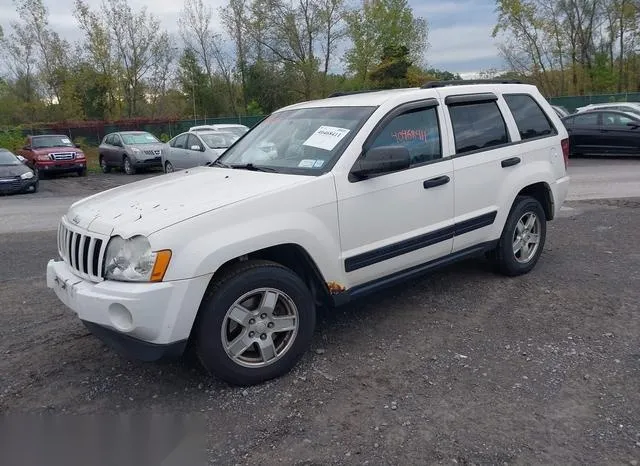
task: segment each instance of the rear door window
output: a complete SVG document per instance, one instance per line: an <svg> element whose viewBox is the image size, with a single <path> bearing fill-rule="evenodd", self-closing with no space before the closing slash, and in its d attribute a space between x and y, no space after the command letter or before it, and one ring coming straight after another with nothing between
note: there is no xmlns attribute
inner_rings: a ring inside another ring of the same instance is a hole
<svg viewBox="0 0 640 466"><path fill-rule="evenodd" d="M503 95L503 96L516 122L521 139L524 140L551 135L557 133L547 116L532 96L524 94Z"/></svg>
<svg viewBox="0 0 640 466"><path fill-rule="evenodd" d="M458 104L449 107L450 116L452 121L456 151L457 155L479 150L485 150L508 143L509 139L506 125L497 103L493 101L486 102L473 102Z"/></svg>
<svg viewBox="0 0 640 466"><path fill-rule="evenodd" d="M598 113L593 113L585 113L577 115L573 118L572 126L598 126Z"/></svg>

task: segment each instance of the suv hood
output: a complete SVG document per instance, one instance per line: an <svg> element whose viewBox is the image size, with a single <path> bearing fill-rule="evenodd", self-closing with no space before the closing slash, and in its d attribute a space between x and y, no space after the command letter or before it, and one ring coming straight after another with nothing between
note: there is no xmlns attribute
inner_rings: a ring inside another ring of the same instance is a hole
<svg viewBox="0 0 640 466"><path fill-rule="evenodd" d="M118 234L126 238L136 234L149 235L154 232L193 217L225 206L310 180L308 176L294 175L208 167L198 167L193 169L162 175L114 188L91 196L74 203L66 214L67 220L72 224L99 234L106 235Z"/></svg>
<svg viewBox="0 0 640 466"><path fill-rule="evenodd" d="M48 155L52 153L69 152L82 152L80 148L75 147L65 146L60 146L56 147L52 147L32 149L32 152L37 155Z"/></svg>

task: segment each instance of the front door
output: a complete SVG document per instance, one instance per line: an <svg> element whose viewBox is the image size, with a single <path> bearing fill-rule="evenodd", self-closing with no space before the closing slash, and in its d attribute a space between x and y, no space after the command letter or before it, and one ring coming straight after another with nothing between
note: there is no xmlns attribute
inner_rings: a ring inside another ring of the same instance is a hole
<svg viewBox="0 0 640 466"><path fill-rule="evenodd" d="M616 112L603 112L601 120L601 131L603 143L606 147L606 153L614 155L640 155L640 121L622 113Z"/></svg>
<svg viewBox="0 0 640 466"><path fill-rule="evenodd" d="M442 118L436 99L403 105L390 113L383 121L381 131L373 133L372 138L365 143L365 148L399 145L407 147L412 159L411 168L360 180L346 178L336 179L341 245L345 270L351 287L427 262L450 253L452 246L453 195L454 191L453 164L451 158L442 158L448 149L446 138L441 138Z"/></svg>

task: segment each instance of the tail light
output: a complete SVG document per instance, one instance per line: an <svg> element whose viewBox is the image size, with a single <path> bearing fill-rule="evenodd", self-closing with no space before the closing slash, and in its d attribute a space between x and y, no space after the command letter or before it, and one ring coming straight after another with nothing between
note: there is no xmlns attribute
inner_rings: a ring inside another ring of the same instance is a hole
<svg viewBox="0 0 640 466"><path fill-rule="evenodd" d="M565 167L565 169L568 168L568 163L569 159L570 149L569 139L568 138L561 140L561 145L564 159Z"/></svg>

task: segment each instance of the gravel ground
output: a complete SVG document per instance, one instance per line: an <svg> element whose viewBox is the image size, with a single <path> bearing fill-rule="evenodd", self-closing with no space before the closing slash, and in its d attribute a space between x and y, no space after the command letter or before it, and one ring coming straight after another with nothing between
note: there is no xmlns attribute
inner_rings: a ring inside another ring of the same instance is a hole
<svg viewBox="0 0 640 466"><path fill-rule="evenodd" d="M466 262L339 309L321 311L312 349L290 375L252 388L236 388L208 378L192 362L142 363L121 358L91 335L45 286L45 263L55 255L55 232L26 232L0 235L0 414L74 414L195 413L207 423L208 458L211 464L612 464L637 465L640 456L640 252L633 246L640 237L640 199L569 202L571 209L550 225L545 251L534 272L513 280L492 274L482 260Z"/></svg>

